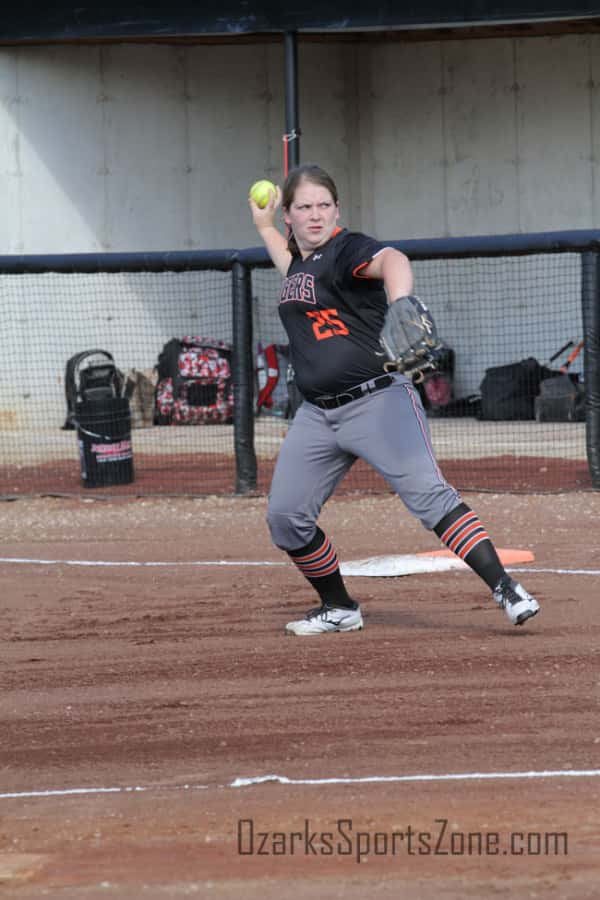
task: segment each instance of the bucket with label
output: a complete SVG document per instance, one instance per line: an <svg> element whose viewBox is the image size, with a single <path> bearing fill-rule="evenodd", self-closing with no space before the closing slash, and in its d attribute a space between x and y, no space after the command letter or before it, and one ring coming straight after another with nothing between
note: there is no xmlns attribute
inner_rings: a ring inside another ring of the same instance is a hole
<svg viewBox="0 0 600 900"><path fill-rule="evenodd" d="M101 487L130 483L134 480L133 457L131 438L131 418L128 398L113 397L77 402L75 417L80 455L81 476L83 484L86 488Z"/></svg>

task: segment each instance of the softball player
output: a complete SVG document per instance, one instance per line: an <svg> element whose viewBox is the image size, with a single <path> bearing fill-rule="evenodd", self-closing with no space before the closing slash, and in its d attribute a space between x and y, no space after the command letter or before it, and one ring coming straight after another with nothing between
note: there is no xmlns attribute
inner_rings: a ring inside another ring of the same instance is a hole
<svg viewBox="0 0 600 900"><path fill-rule="evenodd" d="M432 448L427 420L418 394L409 378L399 373L384 374L385 357L379 339L388 303L413 292L412 266L404 254L365 235L340 228L337 188L330 176L316 165L303 165L290 172L284 185L263 209L249 199L255 225L283 281L278 310L289 339L291 359L304 400L282 444L272 480L267 518L274 544L285 551L319 595L321 605L286 626L286 632L297 635L359 630L364 626L360 606L349 596L342 578L335 549L317 523L322 506L358 457L367 461L384 477L413 515L472 568L487 583L497 604L504 609L511 623L520 625L539 611L539 603L507 574L483 525L441 473ZM276 208L281 204L289 235L287 240L275 226Z"/></svg>

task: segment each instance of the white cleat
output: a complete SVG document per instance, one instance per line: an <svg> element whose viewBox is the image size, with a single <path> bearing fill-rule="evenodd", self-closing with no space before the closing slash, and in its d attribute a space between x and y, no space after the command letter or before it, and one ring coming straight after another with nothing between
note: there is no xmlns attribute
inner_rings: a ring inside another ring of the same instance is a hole
<svg viewBox="0 0 600 900"><path fill-rule="evenodd" d="M341 632L362 630L363 621L359 605L353 609L323 605L309 611L303 619L288 623L285 628L286 634L301 635L310 635L334 632Z"/></svg>
<svg viewBox="0 0 600 900"><path fill-rule="evenodd" d="M522 585L508 576L504 576L493 591L493 597L495 601L505 612L510 622L515 625L520 625L537 614L540 608L538 601L525 590Z"/></svg>

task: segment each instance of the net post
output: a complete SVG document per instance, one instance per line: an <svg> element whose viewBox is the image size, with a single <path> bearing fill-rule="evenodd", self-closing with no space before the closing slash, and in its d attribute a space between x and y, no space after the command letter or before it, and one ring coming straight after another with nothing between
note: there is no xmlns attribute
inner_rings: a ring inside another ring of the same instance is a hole
<svg viewBox="0 0 600 900"><path fill-rule="evenodd" d="M600 490L600 258L598 248L585 251L582 255L582 310L584 337L584 365L586 400L586 450L593 489Z"/></svg>
<svg viewBox="0 0 600 900"><path fill-rule="evenodd" d="M285 33L284 39L285 53L285 113L286 133L285 137L287 152L284 168L286 178L288 173L287 169L297 167L299 163L299 138L300 132L298 124L298 75L297 52L297 34L294 30Z"/></svg>
<svg viewBox="0 0 600 900"><path fill-rule="evenodd" d="M244 494L256 490L257 478L257 465L254 444L254 397L252 311L252 298L249 268L236 259L232 267L232 316L233 332L234 430L234 440L236 467L236 494Z"/></svg>

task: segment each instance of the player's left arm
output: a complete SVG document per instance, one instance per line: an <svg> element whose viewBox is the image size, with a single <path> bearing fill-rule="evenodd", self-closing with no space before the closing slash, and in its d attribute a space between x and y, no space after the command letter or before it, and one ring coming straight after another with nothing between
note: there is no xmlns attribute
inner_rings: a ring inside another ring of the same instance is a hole
<svg viewBox="0 0 600 900"><path fill-rule="evenodd" d="M387 247L378 252L365 267L361 268L360 275L364 277L383 280L389 304L400 297L412 294L413 286L413 278L412 269L409 259L401 252L391 247Z"/></svg>

